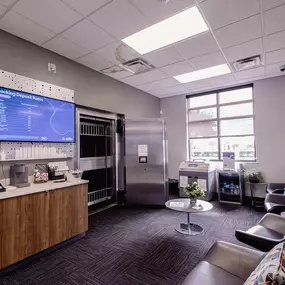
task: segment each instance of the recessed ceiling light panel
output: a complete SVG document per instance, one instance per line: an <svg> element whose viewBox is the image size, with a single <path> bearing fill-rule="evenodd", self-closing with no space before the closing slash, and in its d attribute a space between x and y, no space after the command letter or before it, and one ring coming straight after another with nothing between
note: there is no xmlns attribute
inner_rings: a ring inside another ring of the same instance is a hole
<svg viewBox="0 0 285 285"><path fill-rule="evenodd" d="M188 38L209 30L201 14L196 6L194 6L186 10L149 27L121 40L128 45L136 51L141 54L145 54L147 53Z"/></svg>
<svg viewBox="0 0 285 285"><path fill-rule="evenodd" d="M173 77L181 83L186 83L200 80L208 78L214 77L231 73L231 71L226 63L222 65L220 65L192 72L175 76Z"/></svg>

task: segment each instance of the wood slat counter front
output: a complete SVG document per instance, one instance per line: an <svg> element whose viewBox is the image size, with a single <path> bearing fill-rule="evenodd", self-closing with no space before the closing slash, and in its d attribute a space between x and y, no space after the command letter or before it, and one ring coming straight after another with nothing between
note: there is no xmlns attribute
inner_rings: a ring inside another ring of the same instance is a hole
<svg viewBox="0 0 285 285"><path fill-rule="evenodd" d="M0 194L0 269L4 268L53 246L87 231L88 229L88 181L79 181L81 182L48 183L37 185L34 184L30 187L11 190Z"/></svg>

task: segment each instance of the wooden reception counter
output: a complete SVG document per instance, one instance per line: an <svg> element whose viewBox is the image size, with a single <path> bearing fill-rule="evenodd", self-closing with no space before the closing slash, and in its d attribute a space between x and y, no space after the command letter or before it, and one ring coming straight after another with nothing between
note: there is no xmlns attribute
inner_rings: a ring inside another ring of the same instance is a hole
<svg viewBox="0 0 285 285"><path fill-rule="evenodd" d="M43 184L33 184L29 187L25 188L9 190L0 194L0 269L4 268L33 255L78 235L84 233L88 230L88 181L81 181L79 182L72 182L56 183L50 182Z"/></svg>

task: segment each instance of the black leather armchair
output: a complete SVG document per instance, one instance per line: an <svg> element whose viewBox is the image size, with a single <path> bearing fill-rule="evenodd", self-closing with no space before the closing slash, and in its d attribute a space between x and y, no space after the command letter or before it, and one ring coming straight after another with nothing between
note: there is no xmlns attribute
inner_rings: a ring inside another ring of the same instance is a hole
<svg viewBox="0 0 285 285"><path fill-rule="evenodd" d="M285 183L269 183L267 186L266 192L269 193L273 193L274 190L280 189L282 189L280 190L285 189Z"/></svg>
<svg viewBox="0 0 285 285"><path fill-rule="evenodd" d="M240 241L262 251L266 252L271 250L275 245L281 242L285 241L285 218L274 214L268 213L261 219L257 225L246 231L237 230L235 234L236 238Z"/></svg>
<svg viewBox="0 0 285 285"><path fill-rule="evenodd" d="M265 202L264 201L265 208L268 213L279 214L284 211L285 211L285 190L278 189L280 190L274 190L273 192L266 195Z"/></svg>

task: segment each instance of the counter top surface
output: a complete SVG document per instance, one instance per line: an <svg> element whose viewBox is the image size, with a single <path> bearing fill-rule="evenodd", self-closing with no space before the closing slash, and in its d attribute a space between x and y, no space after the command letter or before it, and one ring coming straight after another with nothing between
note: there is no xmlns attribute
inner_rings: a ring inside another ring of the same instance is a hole
<svg viewBox="0 0 285 285"><path fill-rule="evenodd" d="M10 189L8 185L7 188L6 192L0 192L0 200L27 195L38 193L42 192L55 190L63 188L66 188L79 185L86 184L90 181L84 180L80 180L82 181L68 181L59 183L55 183L51 181L50 181L46 183L36 184L32 183L29 187Z"/></svg>

